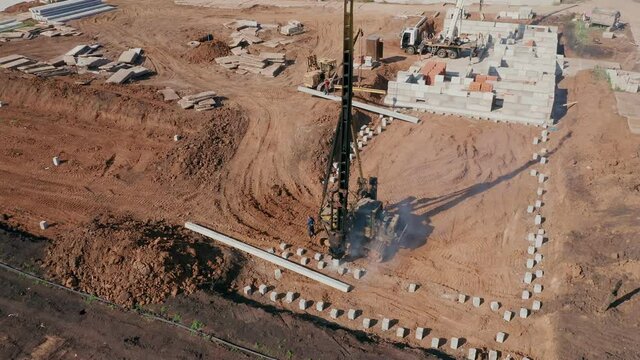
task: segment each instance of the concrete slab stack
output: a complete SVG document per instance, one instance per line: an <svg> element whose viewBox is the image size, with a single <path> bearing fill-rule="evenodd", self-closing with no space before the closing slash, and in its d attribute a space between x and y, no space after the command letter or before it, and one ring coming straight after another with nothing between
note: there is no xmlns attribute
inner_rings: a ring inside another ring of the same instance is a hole
<svg viewBox="0 0 640 360"><path fill-rule="evenodd" d="M46 22L63 22L88 16L90 16L117 9L113 6L102 3L102 0L68 0L63 2L54 3L36 7L30 9L31 15L34 20Z"/></svg>
<svg viewBox="0 0 640 360"><path fill-rule="evenodd" d="M463 32L483 33L487 46L493 46L493 51L487 62L488 76L477 75L475 79L468 75L469 71L461 76L454 76L450 73L432 78L424 74L428 64L415 64L407 71L399 71L396 81L389 81L385 104L396 107L402 107L442 114L457 115L496 121L515 122L540 126L546 124L551 117L555 99L556 75L562 74L564 63L564 56L556 54L558 43L557 27L465 20L462 25ZM482 82L477 81L477 77L482 77Z"/></svg>
<svg viewBox="0 0 640 360"><path fill-rule="evenodd" d="M623 91L631 93L637 93L640 89L640 72L634 72L611 69L607 69L606 71L609 78L612 89L618 91Z"/></svg>

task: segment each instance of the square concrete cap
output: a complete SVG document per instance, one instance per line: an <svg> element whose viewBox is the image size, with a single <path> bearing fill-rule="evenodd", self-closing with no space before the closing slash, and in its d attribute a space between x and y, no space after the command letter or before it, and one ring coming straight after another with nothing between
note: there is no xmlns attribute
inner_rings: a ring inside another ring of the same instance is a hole
<svg viewBox="0 0 640 360"><path fill-rule="evenodd" d="M440 338L434 337L433 339L432 337L431 346L433 348L439 348L440 346Z"/></svg>

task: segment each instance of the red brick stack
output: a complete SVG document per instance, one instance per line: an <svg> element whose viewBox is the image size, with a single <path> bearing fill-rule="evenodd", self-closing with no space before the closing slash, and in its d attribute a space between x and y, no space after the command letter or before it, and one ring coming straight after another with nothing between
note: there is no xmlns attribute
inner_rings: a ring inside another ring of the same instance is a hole
<svg viewBox="0 0 640 360"><path fill-rule="evenodd" d="M427 61L425 65L421 68L420 73L424 75L427 85L431 85L435 84L436 76L441 75L445 75L446 71L446 63L442 62L435 61Z"/></svg>

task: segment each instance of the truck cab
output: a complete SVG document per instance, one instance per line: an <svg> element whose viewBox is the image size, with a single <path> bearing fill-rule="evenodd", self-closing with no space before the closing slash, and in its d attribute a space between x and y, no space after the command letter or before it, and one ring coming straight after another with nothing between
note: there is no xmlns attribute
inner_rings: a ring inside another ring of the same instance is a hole
<svg viewBox="0 0 640 360"><path fill-rule="evenodd" d="M406 28L403 32L401 36L401 48L405 50L406 53L411 54L415 54L417 50L418 44L422 41L419 38L419 33L418 29L414 27L409 27L411 28Z"/></svg>

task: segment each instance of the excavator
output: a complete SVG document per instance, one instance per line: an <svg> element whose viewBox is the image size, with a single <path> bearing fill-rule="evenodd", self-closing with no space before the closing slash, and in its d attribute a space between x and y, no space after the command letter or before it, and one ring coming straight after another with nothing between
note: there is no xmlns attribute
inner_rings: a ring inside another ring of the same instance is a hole
<svg viewBox="0 0 640 360"><path fill-rule="evenodd" d="M341 81L341 110L328 159L323 184L322 203L317 217L325 234L320 236L322 244L328 247L333 258L355 259L363 257L373 258L378 261L384 261L387 249L399 243L406 229L406 225L403 225L399 215L386 212L382 202L377 199L378 181L376 177L364 178L358 148L353 144L356 134L352 108L353 90L353 54L354 50L353 17L354 0L344 0L344 18L343 55ZM350 187L351 165L351 158L356 160L358 171L355 189Z"/></svg>

